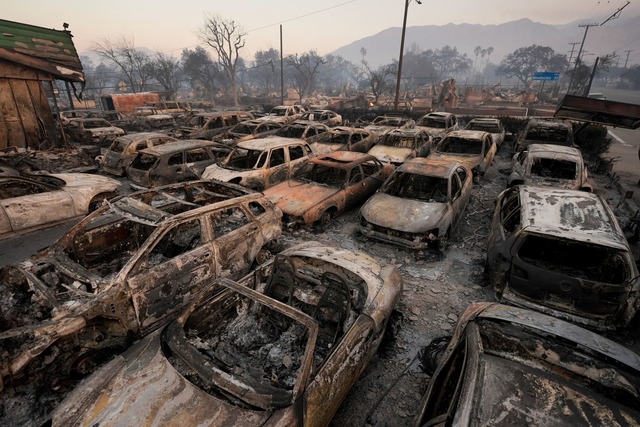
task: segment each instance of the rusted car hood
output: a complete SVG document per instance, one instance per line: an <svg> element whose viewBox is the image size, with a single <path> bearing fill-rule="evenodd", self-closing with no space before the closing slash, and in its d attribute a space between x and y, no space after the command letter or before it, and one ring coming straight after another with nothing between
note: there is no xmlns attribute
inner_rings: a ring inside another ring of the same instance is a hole
<svg viewBox="0 0 640 427"><path fill-rule="evenodd" d="M547 179L540 177L525 176L524 184L526 185L545 186L568 189L578 190L580 189L580 185L579 181L575 180L555 179Z"/></svg>
<svg viewBox="0 0 640 427"><path fill-rule="evenodd" d="M207 167L202 174L202 178L207 179L216 179L224 182L228 182L234 178L240 177L244 177L252 173L256 173L256 170L252 169L241 169L231 168L217 164L214 164Z"/></svg>
<svg viewBox="0 0 640 427"><path fill-rule="evenodd" d="M407 148L392 147L390 146L376 145L369 150L368 154L373 155L381 161L391 163L403 163L411 154L412 150Z"/></svg>
<svg viewBox="0 0 640 427"><path fill-rule="evenodd" d="M337 188L315 183L307 183L295 180L290 180L279 184L265 191L267 198L285 213L296 216L300 216L321 202L339 191Z"/></svg>
<svg viewBox="0 0 640 427"><path fill-rule="evenodd" d="M382 193L375 193L361 209L361 214L367 221L380 226L410 233L419 233L428 231L435 227L446 211L446 203L431 203L392 196Z"/></svg>
<svg viewBox="0 0 640 427"><path fill-rule="evenodd" d="M169 425L229 426L234 425L259 426L265 423L272 413L268 411L254 411L237 407L215 398L196 387L178 373L162 353L160 347L160 330L146 337L131 350L116 358L88 380L84 387L80 387L69 395L64 403L53 413L52 426L77 425L81 420L84 425L134 425L138 426ZM118 394L111 393L115 389L119 390Z"/></svg>
<svg viewBox="0 0 640 427"><path fill-rule="evenodd" d="M480 155L474 155L470 154L468 155L448 153L443 153L435 152L429 157L439 161L458 162L464 165L473 170L474 168L482 163L483 159Z"/></svg>

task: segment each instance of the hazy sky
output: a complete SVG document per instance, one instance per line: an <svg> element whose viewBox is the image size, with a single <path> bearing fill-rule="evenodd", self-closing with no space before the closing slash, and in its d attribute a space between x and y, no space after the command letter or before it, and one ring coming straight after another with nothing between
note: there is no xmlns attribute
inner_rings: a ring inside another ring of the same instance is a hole
<svg viewBox="0 0 640 427"><path fill-rule="evenodd" d="M321 1L289 0L182 0L111 0L107 1L85 0L2 0L1 18L24 23L62 30L63 21L69 23L77 49L81 52L91 49L95 42L105 38L133 37L136 46L179 55L181 49L201 44L196 34L203 24L205 13L214 13L241 24L247 32L247 44L241 55L249 60L256 51L272 48L279 49L279 24L283 25L284 54L299 53L315 48L321 56L354 41L377 33L389 27L401 27L405 0L325 0ZM415 0L410 0L407 26L430 25L444 25L449 23L498 24L523 18L550 24L563 24L575 21L594 22L592 18L608 16L625 4L626 0L595 1L591 0L423 0L421 5ZM640 16L640 1L635 0L621 12L623 17Z"/></svg>

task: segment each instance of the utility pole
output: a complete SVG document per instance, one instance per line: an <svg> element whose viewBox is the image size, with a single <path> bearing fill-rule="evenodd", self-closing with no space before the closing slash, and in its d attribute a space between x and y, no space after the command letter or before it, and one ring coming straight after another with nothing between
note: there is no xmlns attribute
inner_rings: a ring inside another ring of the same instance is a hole
<svg viewBox="0 0 640 427"><path fill-rule="evenodd" d="M588 24L581 24L577 26L581 27L585 27L585 31L579 51L577 55L574 70L572 74L571 78L567 92L571 90L572 83L574 79L581 57L581 55L584 44L589 28L595 26L601 26L610 20L618 17L623 9L630 4L630 1L627 1L626 4L619 8L610 16L601 23L599 24L594 23Z"/></svg>
<svg viewBox="0 0 640 427"><path fill-rule="evenodd" d="M405 0L405 5L403 23L401 38L400 50L398 66L397 75L396 90L394 104L394 109L397 110L398 108L400 89L401 76L402 72L403 56L407 17L409 4L412 0ZM418 4L422 4L421 0L415 0Z"/></svg>
<svg viewBox="0 0 640 427"><path fill-rule="evenodd" d="M570 65L570 64L573 58L573 54L575 49L576 44L577 45L581 43L577 42L571 42L570 45L572 45L572 49L571 49L569 58L567 68L567 72Z"/></svg>
<svg viewBox="0 0 640 427"><path fill-rule="evenodd" d="M626 70L627 66L629 59L629 57L630 53L634 50L627 50L625 51L627 54L624 66L624 67Z"/></svg>
<svg viewBox="0 0 640 427"><path fill-rule="evenodd" d="M283 42L282 29L282 25L280 25L280 53L281 71L280 75L281 89L281 104L279 105L284 105L284 72L283 51Z"/></svg>
<svg viewBox="0 0 640 427"><path fill-rule="evenodd" d="M572 75L569 84L567 91L570 92L571 90L572 84L574 80L577 69L580 63L581 57L582 52L587 34L590 27L598 26L601 24L593 23L588 24L579 24L578 27L585 27L585 31L576 59Z"/></svg>

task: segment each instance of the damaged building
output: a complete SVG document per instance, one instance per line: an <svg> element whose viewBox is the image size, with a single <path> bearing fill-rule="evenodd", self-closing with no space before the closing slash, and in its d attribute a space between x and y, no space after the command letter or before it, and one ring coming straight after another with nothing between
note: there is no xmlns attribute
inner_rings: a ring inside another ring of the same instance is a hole
<svg viewBox="0 0 640 427"><path fill-rule="evenodd" d="M71 34L67 29L60 31L0 19L0 150L10 147L23 148L45 148L58 145L59 138L52 112L59 110L53 80L64 80L69 94L76 91L75 83L84 85L85 79L81 63L74 45Z"/></svg>

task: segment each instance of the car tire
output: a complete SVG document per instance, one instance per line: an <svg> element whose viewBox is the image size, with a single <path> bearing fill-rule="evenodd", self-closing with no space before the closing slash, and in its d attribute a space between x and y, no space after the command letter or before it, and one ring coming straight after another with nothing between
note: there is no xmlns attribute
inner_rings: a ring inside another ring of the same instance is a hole
<svg viewBox="0 0 640 427"><path fill-rule="evenodd" d="M332 209L326 209L320 216L316 223L317 227L321 230L325 230L332 219L334 215L334 213Z"/></svg>

